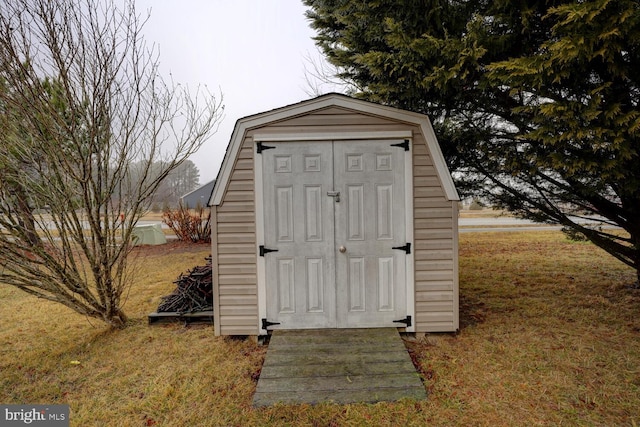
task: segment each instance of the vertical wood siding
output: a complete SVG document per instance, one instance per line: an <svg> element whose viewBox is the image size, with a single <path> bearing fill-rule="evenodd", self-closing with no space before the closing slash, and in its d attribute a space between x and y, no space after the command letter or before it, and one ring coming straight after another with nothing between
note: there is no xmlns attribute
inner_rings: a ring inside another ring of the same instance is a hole
<svg viewBox="0 0 640 427"><path fill-rule="evenodd" d="M455 287L457 283L457 206L446 198L419 126L354 112L336 106L247 131L221 204L212 211L214 226L217 233L212 239L214 262L214 289L215 333L222 335L254 335L258 333L258 310L256 277L256 230L254 196L253 146L252 134L317 132L398 131L409 129L413 130L414 220L416 332L452 331L457 328L458 317Z"/></svg>

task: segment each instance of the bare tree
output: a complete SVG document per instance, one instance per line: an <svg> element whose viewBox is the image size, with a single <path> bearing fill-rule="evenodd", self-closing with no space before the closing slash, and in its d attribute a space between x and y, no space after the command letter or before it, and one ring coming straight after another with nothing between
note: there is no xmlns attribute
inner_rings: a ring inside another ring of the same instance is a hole
<svg viewBox="0 0 640 427"><path fill-rule="evenodd" d="M341 79L341 72L339 68L326 61L320 52L314 57L308 53L305 57L305 64L304 68L305 74L305 82L306 86L303 89L308 96L315 97L331 92L343 93L352 96L357 94L361 89L356 86L353 82Z"/></svg>
<svg viewBox="0 0 640 427"><path fill-rule="evenodd" d="M119 7L110 0L3 0L0 4L0 214L0 282L15 286L33 295L63 304L84 315L102 320L115 327L122 327L127 319L123 309L124 298L131 283L131 266L128 262L133 228L147 209L152 196L164 178L183 163L217 129L223 109L220 98L200 90L194 93L159 76L157 51L144 43L141 31L147 18L139 15L132 0Z"/></svg>

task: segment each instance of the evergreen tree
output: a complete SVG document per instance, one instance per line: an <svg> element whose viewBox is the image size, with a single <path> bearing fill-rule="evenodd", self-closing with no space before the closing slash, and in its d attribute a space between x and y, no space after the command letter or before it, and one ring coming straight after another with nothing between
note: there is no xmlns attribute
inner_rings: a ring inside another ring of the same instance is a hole
<svg viewBox="0 0 640 427"><path fill-rule="evenodd" d="M317 30L316 42L331 63L339 69L338 77L351 84L355 96L430 115L446 157L462 193L478 195L521 216L543 222L559 224L587 238L640 273L640 4L635 0L536 1L532 0L461 1L447 0L304 0L312 27ZM589 218L624 229L625 233L584 225L578 218Z"/></svg>

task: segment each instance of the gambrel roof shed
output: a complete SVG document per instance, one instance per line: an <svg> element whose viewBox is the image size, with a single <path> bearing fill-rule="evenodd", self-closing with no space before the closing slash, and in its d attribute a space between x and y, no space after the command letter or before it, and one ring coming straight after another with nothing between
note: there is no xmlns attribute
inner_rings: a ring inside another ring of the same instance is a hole
<svg viewBox="0 0 640 427"><path fill-rule="evenodd" d="M401 327L410 332L442 332L458 330L458 195L427 116L334 94L329 94L305 101L240 119L236 124L209 202L212 209L212 251L215 331L217 335L262 335L273 329Z"/></svg>

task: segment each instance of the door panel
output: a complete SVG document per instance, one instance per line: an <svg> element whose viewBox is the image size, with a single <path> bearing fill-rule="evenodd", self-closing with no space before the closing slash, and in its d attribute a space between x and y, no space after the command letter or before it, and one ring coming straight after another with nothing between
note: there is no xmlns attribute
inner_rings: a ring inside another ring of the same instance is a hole
<svg viewBox="0 0 640 427"><path fill-rule="evenodd" d="M276 328L290 329L336 327L336 320L333 209L333 200L325 194L333 189L333 164L332 145L325 143L302 143L288 142L268 144L276 148L263 151L263 187L265 227L265 247L278 251L265 254L267 314L268 320L280 323Z"/></svg>
<svg viewBox="0 0 640 427"><path fill-rule="evenodd" d="M341 327L361 327L394 326L393 320L406 317L406 253L391 248L406 244L404 185L404 150L390 145L395 141L302 142L269 143L276 148L263 151L265 246L278 251L266 254L267 317L269 321L279 322L282 329Z"/></svg>
<svg viewBox="0 0 640 427"><path fill-rule="evenodd" d="M289 185L290 186L283 186L275 187L275 212L277 220L276 223L276 240L278 243L293 242L294 238L293 232L294 228L293 221L293 186Z"/></svg>
<svg viewBox="0 0 640 427"><path fill-rule="evenodd" d="M346 192L347 196L345 201L347 212L347 226L346 238L350 241L362 241L365 239L364 200L364 185L360 183L346 186L347 190Z"/></svg>
<svg viewBox="0 0 640 427"><path fill-rule="evenodd" d="M404 150L391 146L391 141L353 141L334 144L335 187L340 188L345 196L336 206L336 245L345 247L346 251L336 253L336 279L338 302L337 314L339 327L364 327L391 326L395 320L406 316L405 252L391 248L406 244L406 234L404 210Z"/></svg>
<svg viewBox="0 0 640 427"><path fill-rule="evenodd" d="M295 289L294 258L288 258L278 257L277 261L277 283L278 287L277 302L277 311L282 314L285 313L289 314L294 313L296 309L295 304Z"/></svg>
<svg viewBox="0 0 640 427"><path fill-rule="evenodd" d="M323 235L322 186L318 185L308 185L304 187L304 202L305 202L303 211L305 215L305 241L310 242L321 242L323 239Z"/></svg>

